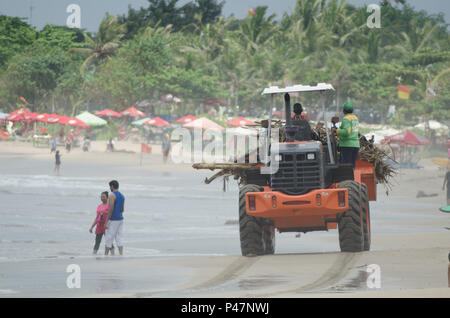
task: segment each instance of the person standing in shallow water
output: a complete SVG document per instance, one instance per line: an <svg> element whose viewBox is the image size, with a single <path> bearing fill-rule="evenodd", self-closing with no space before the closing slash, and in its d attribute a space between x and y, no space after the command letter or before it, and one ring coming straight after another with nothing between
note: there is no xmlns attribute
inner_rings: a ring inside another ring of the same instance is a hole
<svg viewBox="0 0 450 318"><path fill-rule="evenodd" d="M60 173L61 159L61 155L59 151L60 150L56 150L55 157L55 167L54 171L56 175L59 175Z"/></svg>
<svg viewBox="0 0 450 318"><path fill-rule="evenodd" d="M91 234L95 226L96 230L95 232L96 236L95 243L93 251L93 254L97 254L102 238L105 233L105 229L106 221L108 217L108 192L106 191L101 194L101 201L102 203L98 205L97 210L97 214L91 227L89 231ZM111 254L114 255L114 245L111 249Z"/></svg>
<svg viewBox="0 0 450 318"><path fill-rule="evenodd" d="M105 255L107 255L112 248L114 239L115 240L119 250L120 255L123 255L123 222L124 204L125 198L121 192L119 192L119 185L118 181L114 180L109 183L110 189L112 193L109 195L109 199L108 204L109 205L107 222L106 227L106 232L105 237L106 241L105 248Z"/></svg>
<svg viewBox="0 0 450 318"><path fill-rule="evenodd" d="M447 165L447 169L446 173L444 177L444 181L443 183L442 190L445 190L445 186L447 189L447 205L450 206L450 155L448 161Z"/></svg>

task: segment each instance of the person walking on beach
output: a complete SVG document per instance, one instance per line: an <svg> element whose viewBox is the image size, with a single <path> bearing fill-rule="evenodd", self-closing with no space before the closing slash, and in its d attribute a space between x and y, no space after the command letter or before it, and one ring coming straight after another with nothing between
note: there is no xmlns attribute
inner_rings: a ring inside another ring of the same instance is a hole
<svg viewBox="0 0 450 318"><path fill-rule="evenodd" d="M167 163L169 153L170 153L171 148L171 144L169 135L166 132L163 137L162 149L163 155L163 159L164 163Z"/></svg>
<svg viewBox="0 0 450 318"><path fill-rule="evenodd" d="M56 141L56 137L54 136L52 136L51 145L51 153L56 152L56 145L57 147Z"/></svg>
<svg viewBox="0 0 450 318"><path fill-rule="evenodd" d="M65 144L67 153L69 153L71 150L72 142L70 138L68 137L66 137Z"/></svg>
<svg viewBox="0 0 450 318"><path fill-rule="evenodd" d="M61 157L61 153L60 155L59 150L56 150L55 157L55 167L54 171L58 176L60 173Z"/></svg>
<svg viewBox="0 0 450 318"><path fill-rule="evenodd" d="M96 227L95 234L96 234L95 243L93 250L93 254L97 254L102 238L105 233L105 228L106 222L108 215L108 192L106 191L101 193L101 199L100 197L102 203L98 205L97 209L97 213L93 223L88 232L92 233L94 227ZM114 245L111 249L111 254L114 255Z"/></svg>
<svg viewBox="0 0 450 318"><path fill-rule="evenodd" d="M106 241L105 248L105 255L107 255L112 248L114 239L115 240L119 250L120 255L123 255L123 222L124 204L125 198L122 193L118 191L119 189L119 185L118 181L114 180L109 183L111 193L109 196L108 207L108 215L106 227L106 232L105 237Z"/></svg>
<svg viewBox="0 0 450 318"><path fill-rule="evenodd" d="M447 189L447 206L450 206L450 157L448 160L447 167L447 171L444 177L444 181L443 183L442 190L445 190L445 186Z"/></svg>

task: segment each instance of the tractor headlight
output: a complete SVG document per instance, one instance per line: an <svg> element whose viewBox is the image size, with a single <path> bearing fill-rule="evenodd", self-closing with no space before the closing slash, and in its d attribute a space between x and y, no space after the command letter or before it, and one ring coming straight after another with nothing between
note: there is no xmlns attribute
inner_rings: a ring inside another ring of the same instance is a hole
<svg viewBox="0 0 450 318"><path fill-rule="evenodd" d="M316 157L314 153L308 153L307 156L307 160L315 160Z"/></svg>

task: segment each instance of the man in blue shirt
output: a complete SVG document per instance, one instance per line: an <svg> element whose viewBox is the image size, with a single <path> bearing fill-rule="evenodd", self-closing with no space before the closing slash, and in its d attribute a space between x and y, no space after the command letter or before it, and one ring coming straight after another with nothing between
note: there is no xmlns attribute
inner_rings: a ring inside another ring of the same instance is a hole
<svg viewBox="0 0 450 318"><path fill-rule="evenodd" d="M124 204L125 198L122 193L118 191L119 187L118 181L114 180L109 183L111 194L109 195L108 206L108 217L106 221L106 232L105 237L106 241L105 246L105 255L108 255L112 249L114 239L115 240L119 250L120 255L123 255L123 230L123 222Z"/></svg>

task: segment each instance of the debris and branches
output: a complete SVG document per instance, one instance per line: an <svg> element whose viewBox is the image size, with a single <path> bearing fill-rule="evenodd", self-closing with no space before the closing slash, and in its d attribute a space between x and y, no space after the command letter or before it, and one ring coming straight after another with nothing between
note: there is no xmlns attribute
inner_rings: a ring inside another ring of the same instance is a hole
<svg viewBox="0 0 450 318"><path fill-rule="evenodd" d="M364 136L360 135L360 144L359 159L371 163L374 167L376 182L384 185L389 190L391 190L391 179L396 175L397 171L393 166L385 161L389 159L395 162L395 161L386 150L376 146L373 139L367 140ZM236 163L230 163L206 164L200 163L192 165L194 169L216 170L220 170L211 177L205 179L205 183L209 184L216 179L220 177L223 177L227 179L231 176L234 176L235 181L240 179L240 183L246 183L246 169L254 168L257 164L240 163L234 162ZM322 122L318 122L313 129L323 144L327 143L325 126ZM272 121L272 128L276 129L280 129L280 142L283 142L284 130L284 122L281 120ZM256 123L258 126L267 128L268 124L267 119ZM245 155L246 160L243 162L248 162L249 153ZM329 136L333 134L332 129L329 129ZM338 137L336 137L336 141L338 142Z"/></svg>

